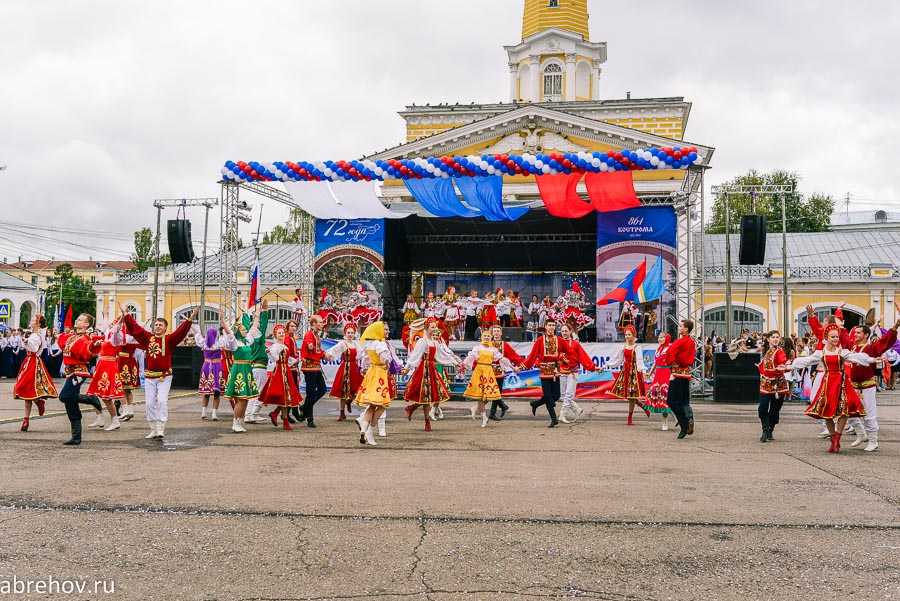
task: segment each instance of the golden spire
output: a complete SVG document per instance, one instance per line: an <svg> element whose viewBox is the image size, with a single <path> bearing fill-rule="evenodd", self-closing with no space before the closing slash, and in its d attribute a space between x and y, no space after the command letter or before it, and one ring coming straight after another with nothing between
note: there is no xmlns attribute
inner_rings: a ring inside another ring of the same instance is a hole
<svg viewBox="0 0 900 601"><path fill-rule="evenodd" d="M589 40L588 15L587 0L524 0L522 35L523 40L530 36L550 28L556 28L573 32L581 35L584 40Z"/></svg>

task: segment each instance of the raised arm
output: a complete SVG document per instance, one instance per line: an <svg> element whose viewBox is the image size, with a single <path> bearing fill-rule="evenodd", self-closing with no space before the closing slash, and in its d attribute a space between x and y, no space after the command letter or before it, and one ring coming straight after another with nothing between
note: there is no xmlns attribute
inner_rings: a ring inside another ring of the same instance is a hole
<svg viewBox="0 0 900 601"><path fill-rule="evenodd" d="M427 342L424 338L420 338L412 350L407 357L406 368L409 369L413 369L417 368L428 348Z"/></svg>
<svg viewBox="0 0 900 601"><path fill-rule="evenodd" d="M145 348L149 344L151 337L151 333L138 324L131 314L125 313L124 316L124 323L127 333L133 337L141 347Z"/></svg>
<svg viewBox="0 0 900 601"><path fill-rule="evenodd" d="M182 342L190 331L193 325L193 321L196 317L199 309L195 309L191 316L182 322L167 338L168 345L176 346Z"/></svg>

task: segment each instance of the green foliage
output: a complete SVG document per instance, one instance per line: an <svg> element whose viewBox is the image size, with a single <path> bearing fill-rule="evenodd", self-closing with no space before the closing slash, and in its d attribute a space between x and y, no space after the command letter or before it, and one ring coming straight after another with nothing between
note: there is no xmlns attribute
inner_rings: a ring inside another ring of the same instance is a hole
<svg viewBox="0 0 900 601"><path fill-rule="evenodd" d="M760 173L752 169L745 175L739 176L727 183L731 185L780 185L793 184L795 192L787 195L785 199L786 228L788 232L818 232L827 231L834 206L834 200L829 196L815 194L804 198L799 192L799 176L795 173L779 170L768 173ZM749 194L729 196L731 232L738 232L741 217L750 214L764 215L767 219L768 232L780 232L782 219L780 195L758 195L752 200ZM725 232L725 197L721 195L715 198L712 209L712 216L706 227L706 233L719 234ZM753 206L755 199L755 211Z"/></svg>
<svg viewBox="0 0 900 601"><path fill-rule="evenodd" d="M155 265L155 242L152 230L146 227L134 232L134 252L131 256L131 260L136 265L133 271L140 272L146 271ZM160 266L169 265L171 262L169 254L161 254L160 259Z"/></svg>
<svg viewBox="0 0 900 601"><path fill-rule="evenodd" d="M46 301L48 307L61 303L68 305L73 305L73 315L76 316L81 313L95 314L96 304L96 294L91 282L74 274L72 266L68 262L58 266L55 270L54 275L49 278L49 285L46 292Z"/></svg>
<svg viewBox="0 0 900 601"><path fill-rule="evenodd" d="M284 225L280 224L275 226L271 231L263 234L261 244L293 244L311 243L304 231L304 222L311 218L308 214L301 210L296 208L292 208L287 221Z"/></svg>

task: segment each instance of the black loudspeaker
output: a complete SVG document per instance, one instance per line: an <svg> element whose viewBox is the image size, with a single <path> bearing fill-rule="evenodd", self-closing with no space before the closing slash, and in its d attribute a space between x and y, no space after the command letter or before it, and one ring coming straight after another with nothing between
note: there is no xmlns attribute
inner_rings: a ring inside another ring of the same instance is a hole
<svg viewBox="0 0 900 601"><path fill-rule="evenodd" d="M739 256L739 263L742 265L761 265L765 263L766 236L767 222L765 216L757 215L744 215L741 220L741 232Z"/></svg>
<svg viewBox="0 0 900 601"><path fill-rule="evenodd" d="M511 342L521 342L525 341L525 328L517 327L504 327L503 330L503 336L504 340Z"/></svg>
<svg viewBox="0 0 900 601"><path fill-rule="evenodd" d="M168 244L170 257L172 263L188 263L194 260L194 254L191 238L191 223L187 220L177 219L179 220L168 220Z"/></svg>
<svg viewBox="0 0 900 601"><path fill-rule="evenodd" d="M199 348L191 346L179 346L174 349L172 366L173 376L173 387L190 389L197 388L203 363L203 355Z"/></svg>
<svg viewBox="0 0 900 601"><path fill-rule="evenodd" d="M759 373L756 365L760 360L760 355L756 353L740 353L733 359L726 353L714 353L714 400L726 402L757 402L759 397Z"/></svg>

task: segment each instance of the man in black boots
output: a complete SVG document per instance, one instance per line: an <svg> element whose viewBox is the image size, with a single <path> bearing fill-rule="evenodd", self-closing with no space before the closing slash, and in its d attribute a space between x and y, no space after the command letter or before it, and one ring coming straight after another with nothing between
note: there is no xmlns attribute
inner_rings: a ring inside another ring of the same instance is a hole
<svg viewBox="0 0 900 601"><path fill-rule="evenodd" d="M314 406L319 399L326 394L326 386L320 363L325 356L321 343L321 336L325 325L323 319L318 315L312 315L309 319L310 330L305 334L300 351L301 361L301 370L304 376L306 391L306 396L301 413L306 420L308 427L315 428L314 417Z"/></svg>
<svg viewBox="0 0 900 601"><path fill-rule="evenodd" d="M667 403L674 414L680 427L680 431L677 438L682 439L694 433L694 424L693 413L690 403L690 385L692 377L691 369L696 359L696 345L691 333L694 325L692 320L686 319L680 322L678 333L680 337L670 345L663 358L663 364L671 366L671 376L667 396Z"/></svg>
<svg viewBox="0 0 900 601"><path fill-rule="evenodd" d="M530 369L537 365L539 369L542 389L542 399L530 402L533 415L536 415L536 409L542 405L546 405L551 421L548 427L554 427L559 423L556 415L555 406L560 397L559 364L565 352L565 341L555 335L556 327L555 321L548 319L544 324L545 333L534 343L530 354L523 364L526 369Z"/></svg>
<svg viewBox="0 0 900 601"><path fill-rule="evenodd" d="M497 325L492 327L491 331L492 337L492 344L501 351L502 355L507 359L515 366L521 366L525 359L515 351L511 345L507 342L503 341L503 328ZM509 408L508 404L501 398L491 403L489 417L491 420L498 421L504 417ZM502 395L505 374L498 362L493 365L494 372L498 387ZM498 406L501 412L499 418L497 415Z"/></svg>
<svg viewBox="0 0 900 601"><path fill-rule="evenodd" d="M71 438L63 444L71 446L80 445L82 430L82 416L79 403L89 405L99 412L102 411L100 400L95 397L80 394L80 387L90 376L89 365L91 360L99 352L101 338L88 336L87 331L91 324L92 316L83 313L74 321L74 329L59 336L59 344L63 352L64 371L66 379L58 398L64 403L67 415L70 422Z"/></svg>

